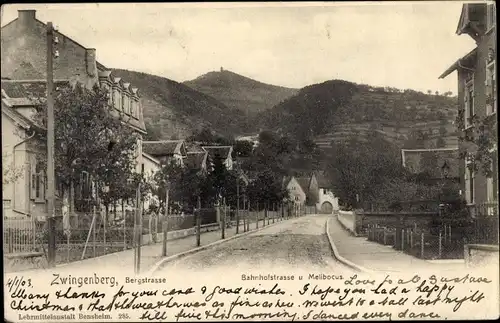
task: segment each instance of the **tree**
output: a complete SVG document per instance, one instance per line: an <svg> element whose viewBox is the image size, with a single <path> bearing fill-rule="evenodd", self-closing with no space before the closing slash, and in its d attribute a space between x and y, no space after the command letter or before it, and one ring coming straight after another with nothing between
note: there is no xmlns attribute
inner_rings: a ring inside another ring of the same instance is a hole
<svg viewBox="0 0 500 323"><path fill-rule="evenodd" d="M233 150L236 157L250 157L252 153L253 149L253 143L249 141L245 140L237 140L234 146L234 150Z"/></svg>
<svg viewBox="0 0 500 323"><path fill-rule="evenodd" d="M101 197L106 194L104 188L109 187L109 195L120 192L121 198L127 198L122 194L124 181L133 180L136 160L136 146L138 137L130 127L126 125L125 115L114 109L108 102L107 91L96 86L92 89L88 89L77 83L73 88L69 86L60 88L55 95L54 109L55 131L55 161L55 175L63 196L67 195L72 184L76 186L80 184L80 175L84 172L88 173L101 190ZM34 118L38 123L46 125L45 103L40 102ZM117 195L106 197L105 202L113 202ZM46 164L45 156L38 156L41 163ZM134 194L126 197L133 197Z"/></svg>
<svg viewBox="0 0 500 323"><path fill-rule="evenodd" d="M3 181L3 185L16 182L21 176L22 178L24 168L21 166L14 166L14 163L10 161L10 155L6 152L2 152L2 161L3 175L2 179Z"/></svg>

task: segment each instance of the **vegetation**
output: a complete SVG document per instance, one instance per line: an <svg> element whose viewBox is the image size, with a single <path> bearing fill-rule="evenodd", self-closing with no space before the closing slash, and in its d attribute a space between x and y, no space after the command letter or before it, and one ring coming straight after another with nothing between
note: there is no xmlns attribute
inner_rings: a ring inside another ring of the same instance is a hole
<svg viewBox="0 0 500 323"><path fill-rule="evenodd" d="M83 180L82 174L89 174L91 180L97 183L98 194L102 201L107 206L121 199L127 200L135 198L135 189L142 179L134 173L135 168L137 136L123 121L123 116L113 109L109 104L106 90L96 87L91 90L85 88L78 83L74 88L69 86L60 88L55 96L54 110L55 124L55 172L57 188L63 198L68 197L71 186L78 187L84 188L89 183ZM46 125L46 108L44 104L40 104L35 119L37 123ZM36 160L46 170L46 156L44 151ZM96 192L88 191L89 197Z"/></svg>
<svg viewBox="0 0 500 323"><path fill-rule="evenodd" d="M246 116L252 116L257 113L268 110L277 104L295 94L298 90L273 85L265 84L232 72L224 70L219 72L210 72L190 81L184 82L184 84L198 91L213 97L226 106L237 109L242 112Z"/></svg>

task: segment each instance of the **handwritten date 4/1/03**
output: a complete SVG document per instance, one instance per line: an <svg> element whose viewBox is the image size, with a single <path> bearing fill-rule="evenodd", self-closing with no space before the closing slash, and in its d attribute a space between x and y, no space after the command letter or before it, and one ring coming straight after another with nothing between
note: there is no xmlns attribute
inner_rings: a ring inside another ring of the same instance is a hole
<svg viewBox="0 0 500 323"><path fill-rule="evenodd" d="M32 287L31 280L32 279L25 279L24 276L18 277L17 275L13 278L9 278L7 281L6 285L8 288L10 293L14 290L20 287Z"/></svg>

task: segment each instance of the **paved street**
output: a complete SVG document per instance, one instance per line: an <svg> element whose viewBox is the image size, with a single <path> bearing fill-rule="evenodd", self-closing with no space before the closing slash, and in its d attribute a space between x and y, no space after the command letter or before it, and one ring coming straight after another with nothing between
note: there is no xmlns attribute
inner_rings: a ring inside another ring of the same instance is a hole
<svg viewBox="0 0 500 323"><path fill-rule="evenodd" d="M166 264L156 274L163 274L169 271L186 270L215 270L227 268L242 270L249 269L271 269L333 270L338 274L352 271L335 260L332 253L326 233L325 224L328 216L318 215L310 215L283 222L241 238L208 249Z"/></svg>

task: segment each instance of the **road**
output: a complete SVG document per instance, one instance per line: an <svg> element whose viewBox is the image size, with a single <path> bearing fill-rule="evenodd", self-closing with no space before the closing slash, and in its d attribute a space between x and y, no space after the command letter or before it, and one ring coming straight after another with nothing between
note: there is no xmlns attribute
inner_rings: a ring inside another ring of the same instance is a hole
<svg viewBox="0 0 500 323"><path fill-rule="evenodd" d="M312 271L333 271L338 274L353 273L350 269L334 259L333 254L326 233L325 227L327 216L323 215L309 215L284 221L238 239L232 240L174 261L168 263L161 267L155 274L161 275L171 271L190 270L198 271L205 270L217 270L230 268L232 270L251 270L258 269L281 270L285 269L292 270L296 269Z"/></svg>

